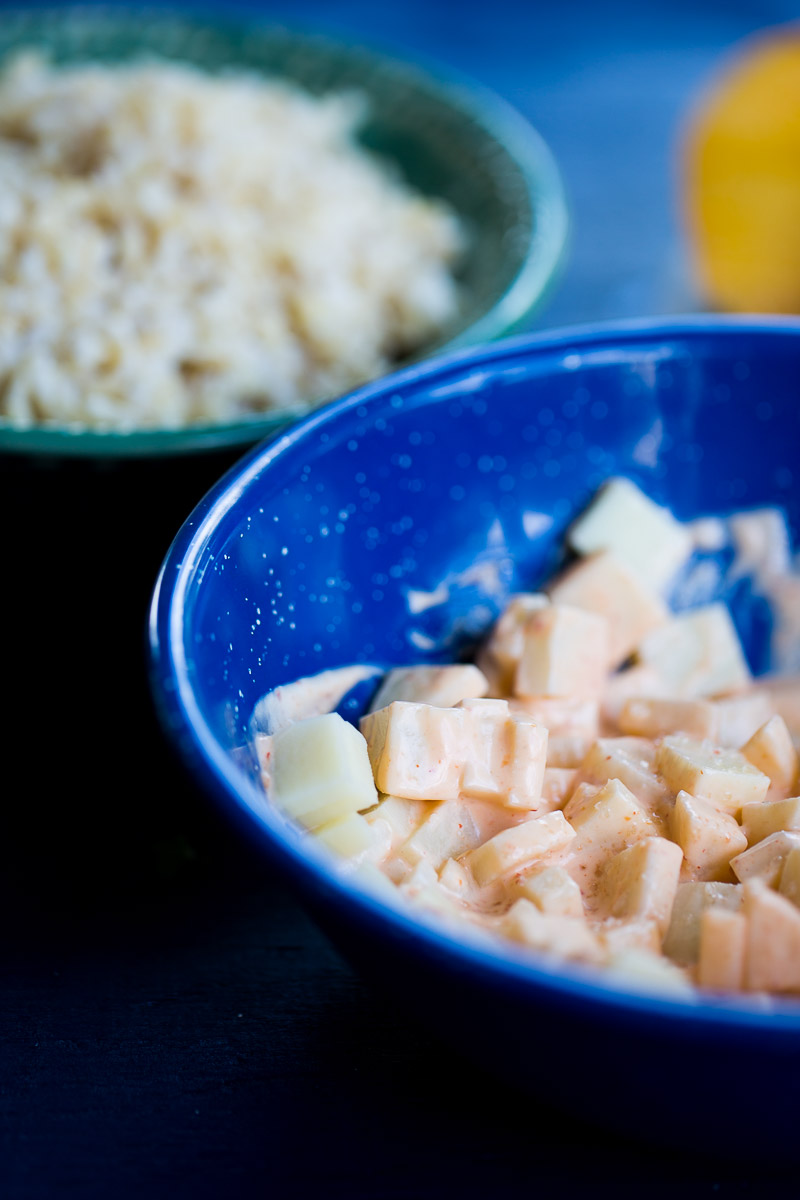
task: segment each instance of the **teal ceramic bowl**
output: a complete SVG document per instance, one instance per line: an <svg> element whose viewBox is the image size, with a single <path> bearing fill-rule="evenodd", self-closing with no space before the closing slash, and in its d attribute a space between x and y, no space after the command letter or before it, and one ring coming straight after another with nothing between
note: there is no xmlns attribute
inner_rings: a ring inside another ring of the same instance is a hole
<svg viewBox="0 0 800 1200"><path fill-rule="evenodd" d="M358 88L368 95L370 111L361 138L367 148L395 164L415 189L447 200L464 221L472 241L460 272L464 300L458 321L439 340L424 347L417 358L497 338L522 325L542 299L562 257L568 224L561 179L550 151L534 129L498 96L436 67L426 69L357 45L344 44L308 33L157 9L82 8L4 12L0 21L0 60L24 46L44 49L54 61L119 61L152 54L192 63L211 70L240 67L286 78L314 93ZM234 423L129 433L104 433L41 426L22 430L0 421L0 452L65 455L106 459L176 454L252 444L272 434L307 410L283 411Z"/></svg>

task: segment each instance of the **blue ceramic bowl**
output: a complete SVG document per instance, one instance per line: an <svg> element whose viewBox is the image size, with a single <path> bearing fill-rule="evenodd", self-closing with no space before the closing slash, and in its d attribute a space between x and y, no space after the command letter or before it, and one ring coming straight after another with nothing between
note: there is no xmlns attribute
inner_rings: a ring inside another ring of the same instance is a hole
<svg viewBox="0 0 800 1200"><path fill-rule="evenodd" d="M518 339L412 368L341 400L246 456L212 491L181 530L163 566L151 609L152 673L165 725L202 784L286 874L316 917L347 956L455 1044L567 1112L685 1145L736 1144L738 1153L794 1144L796 1073L800 1065L800 1005L655 997L624 990L585 970L517 956L510 947L462 944L444 930L418 922L342 880L321 853L266 803L242 748L253 703L272 687L318 670L354 662L390 664L450 658L488 626L510 591L535 585L553 562L567 524L611 473L626 473L682 518L771 503L785 507L796 539L800 525L800 322L706 319L607 327ZM413 615L407 603L408 590L437 591L444 582L448 599Z"/></svg>

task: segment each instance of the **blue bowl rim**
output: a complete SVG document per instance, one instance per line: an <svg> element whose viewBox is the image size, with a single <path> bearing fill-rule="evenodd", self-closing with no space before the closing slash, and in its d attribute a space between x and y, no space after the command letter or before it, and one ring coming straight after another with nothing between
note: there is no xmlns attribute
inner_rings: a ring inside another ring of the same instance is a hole
<svg viewBox="0 0 800 1200"><path fill-rule="evenodd" d="M211 7L122 3L24 8L15 5L3 11L4 24L16 20L45 26L50 17L62 23L71 17L110 21L138 16L237 33L288 34L312 45L361 54L370 64L384 63L397 73L419 78L425 87L445 103L467 115L503 149L518 168L535 218L525 255L514 278L493 306L434 350L436 357L508 334L522 324L544 300L564 260L569 236L569 210L560 168L549 145L525 116L501 95L464 72L423 54L404 57L392 48L366 39L351 43L324 32L236 10L222 15ZM302 406L239 421L198 425L186 428L133 431L129 433L40 425L20 429L0 418L0 453L88 458L107 461L182 454L250 446L315 410ZM425 347L414 361L429 359Z"/></svg>
<svg viewBox="0 0 800 1200"><path fill-rule="evenodd" d="M348 880L328 855L281 814L265 804L263 794L238 767L208 727L193 696L182 651L183 617L187 585L206 537L233 506L252 480L278 461L284 452L320 428L407 386L463 374L466 369L561 351L568 355L662 339L761 334L800 338L800 318L743 314L732 316L681 316L583 324L505 339L497 344L474 347L411 366L364 387L309 415L283 436L253 448L216 483L179 530L165 558L153 590L148 624L150 677L153 698L163 726L203 788L241 828L265 850L275 852L298 882L322 890L348 916L395 940L412 941L419 955L465 975L479 975L502 987L572 1009L576 1014L592 1012L616 1023L646 1027L668 1018L670 1030L683 1036L730 1040L749 1030L765 1039L800 1039L800 1002L758 998L685 997L634 990L590 970L527 953L518 956L510 945L467 940L439 925L408 913Z"/></svg>

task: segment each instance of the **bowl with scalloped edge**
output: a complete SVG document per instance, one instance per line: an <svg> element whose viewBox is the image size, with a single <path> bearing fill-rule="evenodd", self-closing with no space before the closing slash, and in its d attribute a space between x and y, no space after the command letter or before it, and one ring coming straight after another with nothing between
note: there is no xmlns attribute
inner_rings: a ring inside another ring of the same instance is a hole
<svg viewBox="0 0 800 1200"><path fill-rule="evenodd" d="M800 1006L793 999L638 991L597 971L517 953L507 944L462 938L443 925L418 919L356 883L267 800L249 744L249 721L259 696L301 677L348 664L394 665L453 661L485 633L511 592L534 589L557 563L564 532L608 476L626 475L682 520L771 505L784 511L795 546L800 528L800 489L796 461L800 419L795 390L800 364L800 323L787 320L704 318L601 326L519 338L417 365L349 396L247 456L206 497L174 541L153 595L150 627L153 687L165 727L201 786L281 871L343 952L459 1048L567 1110L630 1132L706 1148L727 1145L733 1128L747 1131L747 1149L779 1151L794 1123L794 1074L800 1061ZM754 599L743 594L731 607L754 671L769 668ZM344 713L355 721L363 698Z"/></svg>

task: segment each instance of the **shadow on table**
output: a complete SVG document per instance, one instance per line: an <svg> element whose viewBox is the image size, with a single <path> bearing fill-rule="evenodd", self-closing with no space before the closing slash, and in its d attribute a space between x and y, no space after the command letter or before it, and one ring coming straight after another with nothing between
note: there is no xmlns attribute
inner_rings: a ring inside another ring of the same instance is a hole
<svg viewBox="0 0 800 1200"><path fill-rule="evenodd" d="M10 710L6 717L7 763L0 833L0 897L10 900L23 922L58 919L66 913L107 912L206 881L223 870L238 879L244 871L241 852L176 761L155 716L147 675L146 628L150 596L170 542L194 506L242 451L227 451L146 461L99 462L0 455L0 499L5 515L3 538L4 571L0 608L4 631L3 679Z"/></svg>

